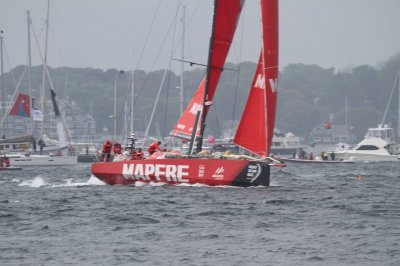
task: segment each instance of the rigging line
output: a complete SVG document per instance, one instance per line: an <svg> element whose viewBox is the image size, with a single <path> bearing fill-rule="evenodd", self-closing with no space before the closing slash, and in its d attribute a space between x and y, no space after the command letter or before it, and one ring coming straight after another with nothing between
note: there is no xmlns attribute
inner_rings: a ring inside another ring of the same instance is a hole
<svg viewBox="0 0 400 266"><path fill-rule="evenodd" d="M142 58L144 54L144 52L147 46L148 41L154 25L155 21L157 17L158 11L159 11L162 0L159 0L159 1L156 8L156 12L155 12L151 23L150 28L147 33L145 40L144 47L143 45L142 50L137 64L137 68L139 68L141 63Z"/></svg>
<svg viewBox="0 0 400 266"><path fill-rule="evenodd" d="M12 70L13 68L8 55L6 44L3 38L3 47L7 63L9 67L12 80L14 86L15 88L17 84L16 79Z"/></svg>
<svg viewBox="0 0 400 266"><path fill-rule="evenodd" d="M221 132L220 128L219 123L218 115L216 102L213 103L214 109L213 107L214 114L214 118L216 125L218 138L221 138Z"/></svg>
<svg viewBox="0 0 400 266"><path fill-rule="evenodd" d="M66 66L65 61L62 55L61 50L56 40L54 33L51 28L50 26L49 29L52 40L52 42L56 45L54 45L61 60L62 65L65 66Z"/></svg>
<svg viewBox="0 0 400 266"><path fill-rule="evenodd" d="M166 40L170 33L173 23L176 19L176 17L174 17L168 29L162 42L161 41L162 45L161 46L149 71L149 74L152 70L153 71L155 65L163 49L166 42ZM140 89L138 94L134 103L136 105L137 102L140 97L141 93L142 93L149 78L148 74L141 88Z"/></svg>
<svg viewBox="0 0 400 266"><path fill-rule="evenodd" d="M148 125L146 129L145 135L143 139L143 143L142 144L144 148L146 143L145 143L148 136L148 133L154 116L156 108L157 108L157 103L158 103L162 88L164 84L164 82L167 72L170 72L166 69L165 69L161 84L159 88L158 93L156 99L156 104L154 104L150 119Z"/></svg>
<svg viewBox="0 0 400 266"><path fill-rule="evenodd" d="M243 47L244 27L246 16L246 5L244 5L242 14L243 19L242 20L241 31L241 35L239 47L239 51L238 56L239 54L238 63L238 67L239 65L238 72L236 82L236 86L235 90L234 99L233 110L231 120L230 137L232 140L233 136L233 131L234 121L236 113L237 98L238 96L240 77L240 72L241 66L240 64L242 56ZM235 46L234 44L234 49L236 53L236 51Z"/></svg>
<svg viewBox="0 0 400 266"><path fill-rule="evenodd" d="M203 66L207 67L207 64L197 63L198 62L189 61L173 58L171 58L171 60L187 63L191 64L190 65L190 66L195 65ZM238 69L222 67L216 67L210 66L210 68L221 69L222 71L225 70L239 71Z"/></svg>
<svg viewBox="0 0 400 266"><path fill-rule="evenodd" d="M169 70L167 81L167 87L165 99L166 99L165 106L163 123L161 135L162 139L164 140L166 133L166 125L168 109L169 97L170 82L171 76L172 73ZM171 45L171 55L173 54L173 50L176 33L177 25L177 21L179 10L179 6L181 6L183 2L183 0L179 1L178 0L177 4L174 23L174 28L172 36ZM170 70L171 68L171 59L169 60L168 69ZM180 74L183 75L183 73Z"/></svg>
<svg viewBox="0 0 400 266"><path fill-rule="evenodd" d="M187 30L192 22L196 13L197 13L197 11L202 1L198 1L198 3L193 12L191 17L190 17L189 21L184 29L185 32L187 32ZM174 51L179 48L180 44L183 41L182 36L178 41L176 45L173 49Z"/></svg>
<svg viewBox="0 0 400 266"><path fill-rule="evenodd" d="M389 100L386 107L383 118L382 119L381 125L384 126L384 121L385 123L387 113L392 99L392 97L396 88L397 84L397 79L399 79L400 77L400 71L398 71L395 78L392 89L389 99ZM399 94L400 92L400 87L399 89Z"/></svg>

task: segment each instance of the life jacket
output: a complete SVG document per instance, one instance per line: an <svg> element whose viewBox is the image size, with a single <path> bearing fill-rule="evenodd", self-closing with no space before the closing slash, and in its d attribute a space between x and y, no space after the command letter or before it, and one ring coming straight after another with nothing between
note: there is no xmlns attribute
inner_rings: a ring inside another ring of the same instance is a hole
<svg viewBox="0 0 400 266"><path fill-rule="evenodd" d="M151 154L155 152L156 150L160 150L160 148L157 142L155 142L151 144L148 148L148 152Z"/></svg>
<svg viewBox="0 0 400 266"><path fill-rule="evenodd" d="M111 153L112 145L113 144L109 141L107 141L103 146L102 152L105 153Z"/></svg>
<svg viewBox="0 0 400 266"><path fill-rule="evenodd" d="M114 144L113 150L114 154L122 154L122 147L121 146L116 144L115 146Z"/></svg>
<svg viewBox="0 0 400 266"><path fill-rule="evenodd" d="M144 154L142 150L141 152L137 152L136 155L136 159L139 160L144 158Z"/></svg>

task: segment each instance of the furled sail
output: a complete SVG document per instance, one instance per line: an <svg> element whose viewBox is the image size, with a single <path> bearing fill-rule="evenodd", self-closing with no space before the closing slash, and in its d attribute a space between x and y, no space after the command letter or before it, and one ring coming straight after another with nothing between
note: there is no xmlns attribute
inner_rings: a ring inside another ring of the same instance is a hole
<svg viewBox="0 0 400 266"><path fill-rule="evenodd" d="M207 106L211 103L224 65L230 48L240 15L244 1L245 0L215 0L214 9L214 15L213 28L211 37L207 72L205 76L202 80L193 97L186 109L172 130L171 135L183 138L190 139L193 130L196 114L193 110L203 110L203 103L205 98L206 102L206 114L208 110ZM201 133L198 129L196 136L197 136ZM199 123L199 128L202 123ZM207 93L206 97L203 96Z"/></svg>
<svg viewBox="0 0 400 266"><path fill-rule="evenodd" d="M272 142L275 119L277 97L278 63L278 0L261 0L261 6L262 28L263 39L262 37L262 50L256 71L245 108L234 139L234 143L252 152L262 156L268 156L270 148Z"/></svg>

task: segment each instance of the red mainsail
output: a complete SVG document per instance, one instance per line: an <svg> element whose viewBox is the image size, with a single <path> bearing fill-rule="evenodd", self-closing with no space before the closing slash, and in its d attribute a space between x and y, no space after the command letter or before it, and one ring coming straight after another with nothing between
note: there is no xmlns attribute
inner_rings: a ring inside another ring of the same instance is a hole
<svg viewBox="0 0 400 266"><path fill-rule="evenodd" d="M266 106L267 118L267 154L269 154L269 150L271 146L275 123L276 108L277 100L278 78L279 71L278 67L279 41L279 19L278 0L262 0L261 3L262 30L263 38L263 55L264 73L266 84L266 98L267 102Z"/></svg>
<svg viewBox="0 0 400 266"><path fill-rule="evenodd" d="M206 101L207 104L211 104L219 79L229 51L241 12L244 0L216 0L214 6L214 18L212 34L210 44L210 49L208 63L208 71L197 89L191 101L182 115L172 130L171 135L180 137L190 139L195 121L197 110L203 111L204 94L207 90ZM208 111L208 105L206 104L206 114ZM196 136L199 136L200 132L198 130ZM198 127L200 128L201 122L200 122ZM192 111L196 109L196 113Z"/></svg>
<svg viewBox="0 0 400 266"><path fill-rule="evenodd" d="M252 152L262 156L268 156L272 141L275 122L276 104L277 100L278 60L278 0L261 0L261 6L262 28L263 39L262 50L247 102L234 139L234 143Z"/></svg>

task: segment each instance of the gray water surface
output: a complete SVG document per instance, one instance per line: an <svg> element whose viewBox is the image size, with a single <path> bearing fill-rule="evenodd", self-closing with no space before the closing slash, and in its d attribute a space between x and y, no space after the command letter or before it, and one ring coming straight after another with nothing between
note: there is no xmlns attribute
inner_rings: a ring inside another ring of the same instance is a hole
<svg viewBox="0 0 400 266"><path fill-rule="evenodd" d="M39 167L25 168L20 171L0 171L0 265L400 265L400 163L387 163L320 165L289 164L285 169L272 174L272 186L252 188L189 186L149 185L130 187L104 185L90 174L90 164L80 164L76 167L65 167L53 168Z"/></svg>

